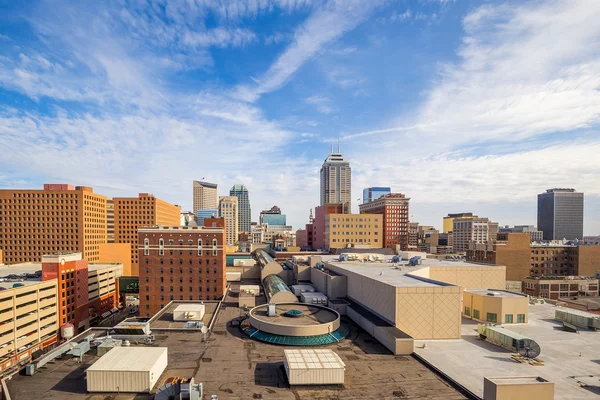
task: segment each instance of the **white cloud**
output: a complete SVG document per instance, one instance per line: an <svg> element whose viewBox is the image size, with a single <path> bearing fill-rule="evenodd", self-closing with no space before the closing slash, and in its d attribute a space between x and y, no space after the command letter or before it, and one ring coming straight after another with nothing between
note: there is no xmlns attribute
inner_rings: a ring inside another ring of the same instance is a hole
<svg viewBox="0 0 600 400"><path fill-rule="evenodd" d="M261 77L255 78L256 84L239 86L233 93L235 97L251 102L255 101L263 94L274 91L286 84L302 65L317 54L327 45L333 42L348 31L353 29L364 20L381 1L374 1L365 2L358 0L350 0L346 1L332 1L322 8L315 11L301 27L296 31L293 42L277 59Z"/></svg>
<svg viewBox="0 0 600 400"><path fill-rule="evenodd" d="M229 46L236 47L244 46L256 41L257 37L255 33L247 29L239 29L241 28L231 29L216 28L214 29L202 32L186 32L182 39L183 43L190 46L207 47L212 46L221 47L225 47Z"/></svg>
<svg viewBox="0 0 600 400"><path fill-rule="evenodd" d="M407 8L407 10L401 13L395 12L394 11L390 17L390 21L394 22L395 21L405 21L411 18L412 14L411 10Z"/></svg>
<svg viewBox="0 0 600 400"><path fill-rule="evenodd" d="M314 105L319 113L324 114L330 114L335 111L331 104L331 100L327 97L318 95L314 95L305 99L306 103Z"/></svg>

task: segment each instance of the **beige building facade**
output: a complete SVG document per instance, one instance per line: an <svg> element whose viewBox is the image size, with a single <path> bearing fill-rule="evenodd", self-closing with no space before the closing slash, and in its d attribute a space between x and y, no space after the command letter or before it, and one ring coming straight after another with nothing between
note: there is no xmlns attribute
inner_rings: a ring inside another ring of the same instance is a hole
<svg viewBox="0 0 600 400"><path fill-rule="evenodd" d="M219 199L219 216L225 220L226 244L228 245L232 245L238 242L239 213L238 210L238 197L234 196L221 196Z"/></svg>
<svg viewBox="0 0 600 400"><path fill-rule="evenodd" d="M383 240L383 216L379 214L329 214L325 216L325 225L324 246L326 250L340 248L345 248L354 245L359 245L368 246L372 248L382 248L384 243Z"/></svg>
<svg viewBox="0 0 600 400"><path fill-rule="evenodd" d="M171 225L178 226L180 221L180 207L171 204L159 199L148 193L140 193L137 197L123 198L125 197L114 198L115 236L115 243L126 243L130 245L131 263L131 276L139 276L139 261L137 248L138 238L138 228L143 227L162 225Z"/></svg>
<svg viewBox="0 0 600 400"><path fill-rule="evenodd" d="M199 210L210 209L214 210L218 208L218 186L217 184L200 181L193 181L193 213L196 218Z"/></svg>
<svg viewBox="0 0 600 400"><path fill-rule="evenodd" d="M33 351L46 347L56 342L58 329L57 290L57 280L52 280L45 282L39 282L12 289L5 290L0 292L0 373L30 357Z"/></svg>
<svg viewBox="0 0 600 400"><path fill-rule="evenodd" d="M4 254L4 263L9 264L28 262L39 262L43 254L78 251L91 261L98 260L98 246L107 241L107 222L106 197L93 192L92 187L76 186L65 184L45 184L43 190L24 190L4 189L0 191L0 246Z"/></svg>
<svg viewBox="0 0 600 400"><path fill-rule="evenodd" d="M454 253L466 252L470 242L485 244L490 243L495 240L498 232L498 223L492 222L487 218L474 217L468 216L467 217L453 218L453 249Z"/></svg>
<svg viewBox="0 0 600 400"><path fill-rule="evenodd" d="M528 306L529 308L528 296L516 293L501 290L481 289L468 289L463 292L463 315L476 321L503 324L524 323L528 323Z"/></svg>

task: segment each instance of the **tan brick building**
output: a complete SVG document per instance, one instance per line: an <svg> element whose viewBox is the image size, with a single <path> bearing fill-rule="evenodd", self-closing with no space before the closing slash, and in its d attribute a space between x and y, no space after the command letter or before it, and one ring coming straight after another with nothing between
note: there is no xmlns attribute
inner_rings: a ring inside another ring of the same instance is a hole
<svg viewBox="0 0 600 400"><path fill-rule="evenodd" d="M143 227L162 225L178 226L180 222L180 207L171 204L159 199L148 193L140 193L137 198L114 198L114 238L115 243L129 243L131 246L131 276L139 276L139 264L137 247L138 239L138 228Z"/></svg>
<svg viewBox="0 0 600 400"><path fill-rule="evenodd" d="M149 228L140 228L138 249L141 262L139 283L140 311L140 316L152 316L172 300L218 300L224 295L226 287L226 258L225 229L221 227L208 227L161 226Z"/></svg>
<svg viewBox="0 0 600 400"><path fill-rule="evenodd" d="M82 252L84 257L92 262L98 260L99 245L107 242L107 198L95 193L91 187L62 184L45 184L43 190L20 190L8 189L0 190L0 247L3 251L4 263L9 264L28 262L39 262L43 254L54 254L60 252Z"/></svg>
<svg viewBox="0 0 600 400"><path fill-rule="evenodd" d="M325 249L345 248L349 245L361 245L373 248L383 248L383 216L380 214L329 214L325 216L325 236L324 245Z"/></svg>
<svg viewBox="0 0 600 400"><path fill-rule="evenodd" d="M506 265L507 281L520 281L527 277L546 276L592 276L600 270L600 246L594 245L581 245L535 244L530 243L530 233L498 233L497 240L493 243L481 246L471 242L466 255L467 261Z"/></svg>
<svg viewBox="0 0 600 400"><path fill-rule="evenodd" d="M232 245L238 242L239 215L238 208L239 206L238 197L234 196L221 196L219 199L219 216L225 220L226 234L226 241L227 245Z"/></svg>
<svg viewBox="0 0 600 400"><path fill-rule="evenodd" d="M390 193L370 202L359 205L360 214L379 214L383 215L383 247L395 249L398 244L401 250L408 250L409 244L409 223L408 219L409 213L409 198L406 198L404 194L398 193Z"/></svg>

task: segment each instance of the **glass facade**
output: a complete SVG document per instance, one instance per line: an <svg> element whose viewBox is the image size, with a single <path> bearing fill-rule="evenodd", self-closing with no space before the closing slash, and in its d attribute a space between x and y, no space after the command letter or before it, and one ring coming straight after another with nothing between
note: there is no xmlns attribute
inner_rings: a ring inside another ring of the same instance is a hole
<svg viewBox="0 0 600 400"><path fill-rule="evenodd" d="M577 192L573 189L550 189L543 193L538 195L538 230L543 231L543 240L568 239L566 240L582 239L583 231L584 194Z"/></svg>
<svg viewBox="0 0 600 400"><path fill-rule="evenodd" d="M391 188L389 187L371 187L363 190L363 204L379 199L380 197L391 193Z"/></svg>
<svg viewBox="0 0 600 400"><path fill-rule="evenodd" d="M214 216L219 216L219 213L217 209L200 209L202 210L198 210L197 216L198 226L203 226L204 224L204 219L206 218L210 218Z"/></svg>
<svg viewBox="0 0 600 400"><path fill-rule="evenodd" d="M269 225L285 226L286 224L286 215L284 214L263 214L262 219L262 223L265 223Z"/></svg>

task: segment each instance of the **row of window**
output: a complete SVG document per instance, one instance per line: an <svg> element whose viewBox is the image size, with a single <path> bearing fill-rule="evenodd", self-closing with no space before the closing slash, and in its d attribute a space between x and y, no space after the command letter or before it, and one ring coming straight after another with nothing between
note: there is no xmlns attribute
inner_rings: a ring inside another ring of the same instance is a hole
<svg viewBox="0 0 600 400"><path fill-rule="evenodd" d="M472 317L475 319L481 320L480 315L480 311L476 309L471 310L471 307L465 307L465 315L470 316L472 310ZM486 313L486 322L497 323L498 321L498 317L496 313ZM505 314L505 318L504 323L514 323L514 314ZM517 323L525 323L525 314L517 314Z"/></svg>

